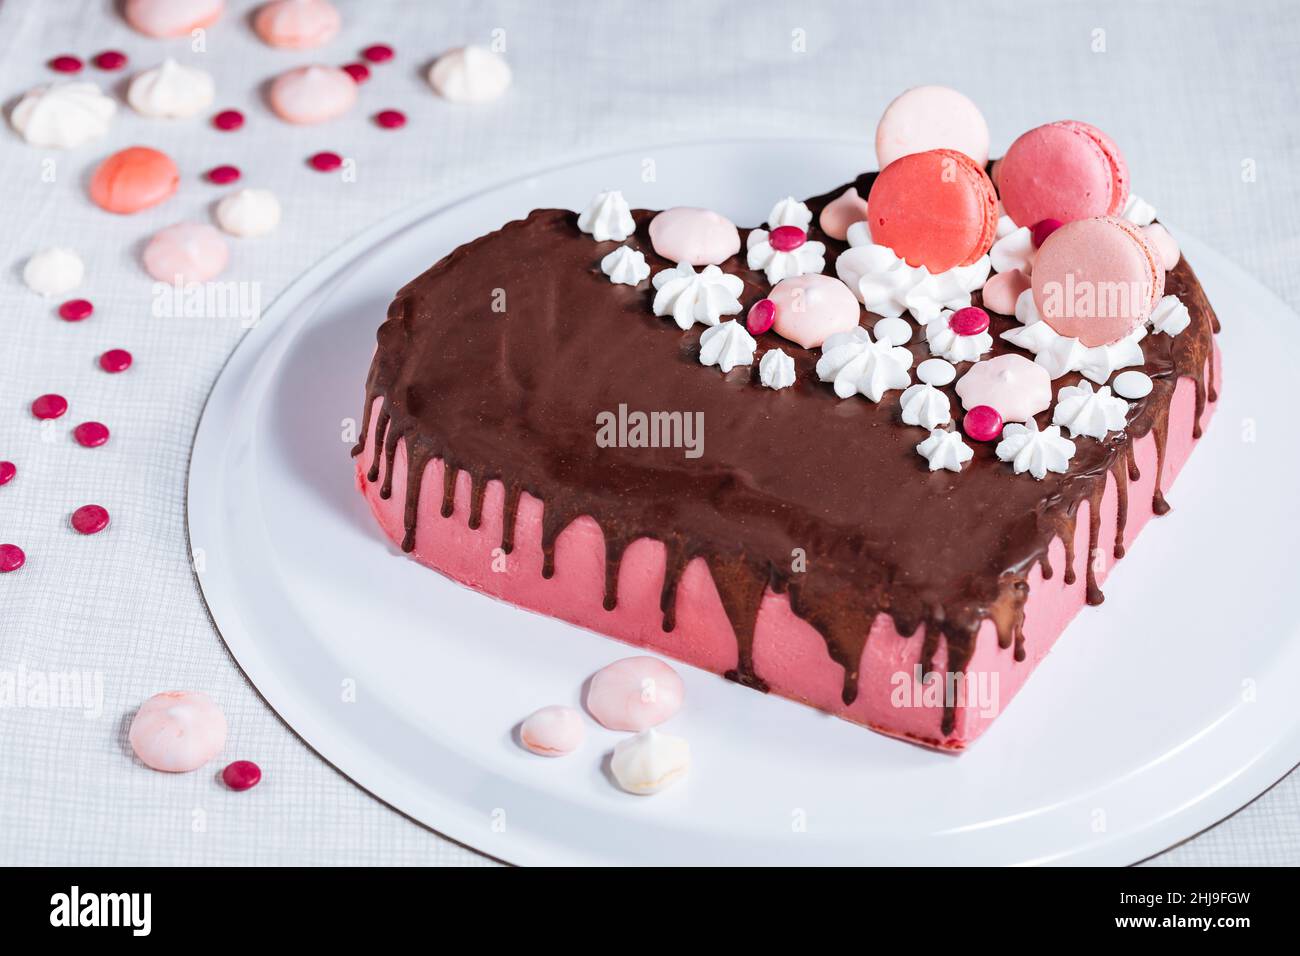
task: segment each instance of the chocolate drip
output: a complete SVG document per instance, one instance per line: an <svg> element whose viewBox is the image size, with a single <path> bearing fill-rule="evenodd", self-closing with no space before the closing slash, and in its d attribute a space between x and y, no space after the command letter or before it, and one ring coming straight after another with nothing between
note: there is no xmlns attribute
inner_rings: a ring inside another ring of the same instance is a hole
<svg viewBox="0 0 1300 956"><path fill-rule="evenodd" d="M1104 602L1104 595L1098 585L1096 574L1096 566L1100 558L1099 544L1101 515L1101 505L1105 489L1104 475L1102 480L1095 483L1096 487L1089 499L1089 540L1086 564L1086 603L1095 606Z"/></svg>
<svg viewBox="0 0 1300 956"><path fill-rule="evenodd" d="M1117 458L1111 468L1111 473L1115 481L1117 493L1117 517L1113 555L1115 559L1122 559L1125 555L1124 533L1126 527L1128 512L1128 471L1125 458Z"/></svg>
<svg viewBox="0 0 1300 956"><path fill-rule="evenodd" d="M580 233L571 212L543 209L459 248L399 292L379 330L356 455L375 442L367 479L390 497L397 444L402 441L409 467L403 548L413 549L423 471L436 459L445 466L442 515L453 515L457 474L464 469L472 480L468 526L480 527L486 483L498 479L505 487L501 549L510 554L523 489L543 502L543 575L554 575L556 539L576 517L591 516L606 536L604 606L615 609L622 556L630 542L650 536L667 548L661 603L664 631L674 630L678 585L691 558L706 560L737 640L736 681L765 687L753 661L754 627L765 590L787 594L793 611L820 632L830 657L844 668L843 701L856 700L862 651L875 618L887 613L900 635L925 627L921 658L929 674L942 637L949 673L965 670L982 621L994 618L1000 643L1024 655L1023 612L1027 570L1037 563L1050 579L1049 547L1058 536L1065 546L1064 582L1074 586L1077 508L1090 501L1087 601L1101 602L1093 567L1106 475L1114 475L1119 493L1115 556L1122 556L1128 482L1139 480L1133 443L1151 433L1158 448L1153 510L1168 511L1161 492L1170 403L1178 380L1191 377L1197 389L1196 435L1206 406L1218 394L1210 358L1217 320L1185 260L1167 275L1166 290L1187 304L1193 322L1180 336L1148 335L1140 344L1155 388L1134 405L1122 440L1082 442L1067 473L1039 480L1013 475L984 442L960 474L927 472L914 450L918 433L898 423L895 395L879 403L839 399L815 377L816 352L793 349L773 334L761 336L753 367L721 375L698 364L699 326L684 332L651 312L652 287L612 285L596 266L612 247ZM700 413L708 438L698 459L667 447L597 447L594 419L622 405L634 411ZM778 393L757 386L755 368L766 349L780 345L795 359L797 384ZM743 280L742 308L768 293L768 283L736 256L721 267ZM656 272L673 265L654 253L646 231L653 213L638 209L632 245ZM808 202L815 216L809 237L827 244L827 274L846 245L820 233L815 215L843 186ZM994 355L1017 351L997 336L1016 320L994 314ZM805 573L784 573L794 551L816 556ZM493 311L492 289L510 288L509 311ZM908 344L917 362L930 356L923 336ZM1053 383L1056 390L1080 381L1072 372ZM942 732L951 733L956 713L946 708ZM874 173L852 183L865 196ZM371 431L371 411L383 399Z"/></svg>

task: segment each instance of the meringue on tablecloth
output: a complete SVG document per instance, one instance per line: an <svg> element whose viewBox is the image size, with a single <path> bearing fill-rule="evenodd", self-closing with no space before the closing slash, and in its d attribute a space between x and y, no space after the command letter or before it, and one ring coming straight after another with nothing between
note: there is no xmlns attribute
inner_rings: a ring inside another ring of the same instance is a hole
<svg viewBox="0 0 1300 956"><path fill-rule="evenodd" d="M26 92L10 113L10 123L28 144L46 148L71 149L103 137L107 133L116 110L116 103L93 82L77 81L52 83L35 87Z"/></svg>
<svg viewBox="0 0 1300 956"><path fill-rule="evenodd" d="M136 112L146 116L164 118L187 118L209 107L215 98L215 86L212 76L204 70L183 65L169 57L160 66L141 72L132 79L127 92L127 101Z"/></svg>
<svg viewBox="0 0 1300 956"><path fill-rule="evenodd" d="M438 58L428 72L428 81L436 93L445 99L455 103L478 104L489 102L503 95L512 82L511 69L504 59L490 50L480 46L470 45L448 51Z"/></svg>

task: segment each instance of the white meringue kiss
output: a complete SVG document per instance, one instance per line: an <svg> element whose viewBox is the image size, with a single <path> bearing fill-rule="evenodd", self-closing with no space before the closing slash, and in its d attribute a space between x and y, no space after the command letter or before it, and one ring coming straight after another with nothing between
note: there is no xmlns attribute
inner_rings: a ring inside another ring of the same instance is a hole
<svg viewBox="0 0 1300 956"><path fill-rule="evenodd" d="M611 772L622 789L635 795L648 795L661 791L685 777L690 768L690 747L685 739L651 729L622 741L615 746L610 765Z"/></svg>
<svg viewBox="0 0 1300 956"><path fill-rule="evenodd" d="M215 86L212 76L204 70L183 65L168 57L160 66L141 72L132 79L127 92L127 101L136 112L146 116L164 118L186 118L194 115L211 105L215 96Z"/></svg>
<svg viewBox="0 0 1300 956"><path fill-rule="evenodd" d="M91 81L55 82L36 87L26 92L10 114L10 123L28 144L45 148L74 148L104 136L108 132L117 105Z"/></svg>

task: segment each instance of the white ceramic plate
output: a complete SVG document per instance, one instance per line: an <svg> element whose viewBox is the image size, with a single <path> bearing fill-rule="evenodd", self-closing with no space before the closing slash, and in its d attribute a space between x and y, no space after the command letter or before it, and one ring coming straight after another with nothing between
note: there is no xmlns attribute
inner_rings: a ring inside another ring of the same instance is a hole
<svg viewBox="0 0 1300 956"><path fill-rule="evenodd" d="M607 778L606 755L620 736L592 725L584 749L559 761L529 755L511 737L517 721L541 704L578 704L584 678L629 650L611 640L479 596L401 556L379 531L354 485L348 424L359 419L375 331L396 288L461 243L540 206L581 207L595 190L617 183L638 206L705 205L744 223L758 223L779 196L817 194L853 177L871 152L864 143L749 141L653 149L575 163L457 199L428 201L360 236L313 268L285 293L236 351L212 392L196 437L189 483L190 540L205 556L201 587L226 644L267 701L307 743L366 790L421 822L497 858L520 863L1131 863L1207 828L1257 795L1300 761L1300 714L1290 682L1299 671L1293 542L1300 538L1300 506L1290 484L1300 468L1293 432L1294 378L1288 357L1298 317L1238 269L1189 237L1183 245L1222 317L1226 385L1216 419L1170 496L1175 511L1151 523L1107 584L1105 606L1084 611L990 732L961 758L932 754L682 665L689 703L667 728L691 740L695 765L686 783L650 799L623 794Z"/></svg>

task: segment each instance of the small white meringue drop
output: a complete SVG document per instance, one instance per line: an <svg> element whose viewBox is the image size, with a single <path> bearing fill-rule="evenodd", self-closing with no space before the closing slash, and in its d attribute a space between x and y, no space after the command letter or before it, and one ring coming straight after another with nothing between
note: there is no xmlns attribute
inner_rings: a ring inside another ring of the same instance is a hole
<svg viewBox="0 0 1300 956"><path fill-rule="evenodd" d="M23 279L29 289L38 294L47 297L61 295L71 291L80 284L84 276L84 264L76 252L65 247L52 247L39 251L29 258L23 269Z"/></svg>
<svg viewBox="0 0 1300 956"><path fill-rule="evenodd" d="M434 91L447 100L458 103L478 104L498 99L512 83L511 69L504 59L490 50L480 46L470 45L443 53L429 70L428 80Z"/></svg>
<svg viewBox="0 0 1300 956"><path fill-rule="evenodd" d="M275 230L281 220L281 209L279 201L271 190L244 188L224 197L217 205L215 213L218 224L224 232L238 237L251 238L264 236Z"/></svg>
<svg viewBox="0 0 1300 956"><path fill-rule="evenodd" d="M585 736L585 729L580 712L570 707L553 705L539 709L524 720L520 726L520 740L524 747L535 754L552 757L567 755L580 746Z"/></svg>
<svg viewBox="0 0 1300 956"><path fill-rule="evenodd" d="M653 728L622 741L615 746L611 762L611 770L620 787L630 793L640 795L654 794L674 784L687 775L690 765L690 745L685 739L657 731Z"/></svg>
<svg viewBox="0 0 1300 956"><path fill-rule="evenodd" d="M211 105L215 96L215 86L212 75L203 70L183 65L168 57L160 66L142 72L134 77L129 85L126 98L133 109L142 115L163 118L186 118L194 115Z"/></svg>

